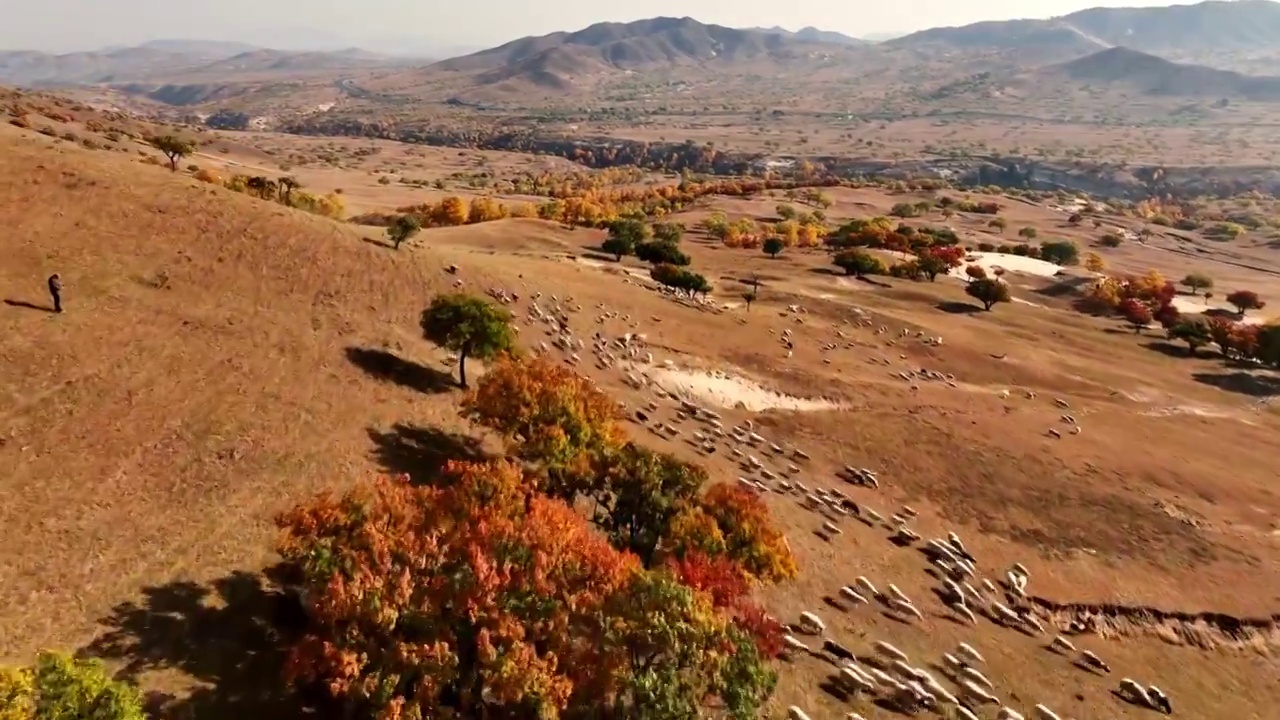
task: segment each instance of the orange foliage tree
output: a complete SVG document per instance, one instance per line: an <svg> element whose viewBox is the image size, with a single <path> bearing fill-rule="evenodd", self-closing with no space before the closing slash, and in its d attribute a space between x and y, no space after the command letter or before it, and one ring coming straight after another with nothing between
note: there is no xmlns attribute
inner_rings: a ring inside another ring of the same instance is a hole
<svg viewBox="0 0 1280 720"><path fill-rule="evenodd" d="M509 441L510 451L514 456L553 471L553 477L587 459L587 453L596 449L619 444L622 437L617 404L588 379L557 363L538 357L519 359L508 357L498 360L462 401L463 416L502 434ZM558 496L572 498L576 488L549 488Z"/></svg>
<svg viewBox="0 0 1280 720"><path fill-rule="evenodd" d="M480 464L451 464L445 471L454 481L446 487L413 487L403 480L384 479L352 490L342 497L323 496L280 516L282 556L300 568L312 623L290 654L290 678L321 682L353 712L387 719L503 717L596 718L604 708L614 717L646 717L659 708L680 717L698 717L708 702L738 719L755 718L777 682L747 618L741 624L707 592L682 583L668 570L644 571L632 556L614 549L565 503L530 491L517 465L502 461Z"/></svg>
<svg viewBox="0 0 1280 720"><path fill-rule="evenodd" d="M577 681L574 672L591 672L593 648L581 635L582 628L598 626L600 610L629 582L638 565L595 534L571 508L549 498L528 494L517 466L500 462L447 470L458 478L450 488L413 487L403 480L381 479L375 485L358 487L340 498L322 497L277 519L285 533L280 553L302 569L313 628L291 653L290 672L295 679L323 681L334 695L381 718L480 717L483 705L526 706L538 717L551 717L568 705Z"/></svg>
<svg viewBox="0 0 1280 720"><path fill-rule="evenodd" d="M758 495L735 484L718 482L709 487L695 503L689 504L673 522L672 553L678 559L694 549L711 557L725 556L737 563L751 580L764 583L774 583L794 578L799 571L787 540L773 522L768 507Z"/></svg>

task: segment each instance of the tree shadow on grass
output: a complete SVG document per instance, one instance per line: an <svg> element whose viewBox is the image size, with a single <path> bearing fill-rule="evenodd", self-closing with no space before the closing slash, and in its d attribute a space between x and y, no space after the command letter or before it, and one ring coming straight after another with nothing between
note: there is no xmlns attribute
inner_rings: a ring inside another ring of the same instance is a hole
<svg viewBox="0 0 1280 720"><path fill-rule="evenodd" d="M418 484L429 484L436 481L445 465L451 461L475 461L485 459L485 454L479 441L471 437L433 427L426 427L398 423L386 432L371 428L367 432L374 445L373 455L378 462L388 473L409 475L411 481Z"/></svg>
<svg viewBox="0 0 1280 720"><path fill-rule="evenodd" d="M374 348L348 347L345 351L348 360L371 377L386 382L391 382L420 392L432 394L449 392L458 386L450 374L402 358L388 351Z"/></svg>
<svg viewBox="0 0 1280 720"><path fill-rule="evenodd" d="M957 301L941 301L934 306L938 309L949 314L976 314L985 312L981 306Z"/></svg>
<svg viewBox="0 0 1280 720"><path fill-rule="evenodd" d="M1193 357L1189 352L1188 346L1161 341L1153 341L1142 344L1144 348L1163 354L1170 357L1181 359L1187 359Z"/></svg>
<svg viewBox="0 0 1280 720"><path fill-rule="evenodd" d="M229 718L275 718L282 719L327 717L330 709L311 706L298 694L286 688L283 672L288 646L300 636L306 622L299 602L256 573L237 572L206 585L185 581L144 589L142 603L129 602L116 606L108 617L100 621L107 630L78 653L124 664L118 677L133 679L150 671L177 671L199 686L185 698L165 693L153 693L146 699L152 716L177 720L223 720ZM283 575L282 568L271 568L264 575Z"/></svg>
<svg viewBox="0 0 1280 720"><path fill-rule="evenodd" d="M1191 377L1198 382L1216 387L1226 391L1260 398L1280 395L1280 377L1253 373L1245 371L1222 373L1196 373Z"/></svg>

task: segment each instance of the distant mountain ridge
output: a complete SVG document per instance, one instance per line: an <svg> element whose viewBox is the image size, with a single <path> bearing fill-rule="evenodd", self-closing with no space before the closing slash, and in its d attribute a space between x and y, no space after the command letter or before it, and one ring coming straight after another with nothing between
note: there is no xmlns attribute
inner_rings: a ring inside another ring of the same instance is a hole
<svg viewBox="0 0 1280 720"><path fill-rule="evenodd" d="M855 46L870 44L868 40L854 37L835 31L822 30L811 25L794 32L778 26L769 28L755 27L746 30L780 34L807 42L822 42Z"/></svg>
<svg viewBox="0 0 1280 720"><path fill-rule="evenodd" d="M1115 47L1081 58L1044 69L1036 74L1042 78L1061 76L1071 80L1126 86L1143 94L1158 96L1219 99L1238 98L1261 102L1280 102L1280 76L1254 76L1192 64L1179 63L1124 47Z"/></svg>
<svg viewBox="0 0 1280 720"><path fill-rule="evenodd" d="M174 76L215 75L230 81L236 74L372 68L407 64L407 60L380 55L356 48L329 52L305 52L270 50L242 43L176 39L151 41L138 46L94 51L54 54L35 51L0 51L0 84L35 87L46 87L141 82L158 82Z"/></svg>
<svg viewBox="0 0 1280 720"><path fill-rule="evenodd" d="M1021 20L981 22L964 26L927 29L888 41L885 45L910 48L991 49L1026 49L1051 47L1063 54L1085 54L1120 45L1141 52L1174 57L1192 57L1227 52L1270 52L1280 48L1280 3L1269 0L1211 0L1193 5L1134 8L1093 8L1046 20Z"/></svg>
<svg viewBox="0 0 1280 720"><path fill-rule="evenodd" d="M755 60L777 63L795 61L848 51L852 44L803 40L798 34L754 29L738 29L702 23L692 18L660 17L628 23L599 23L574 32L559 32L541 36L521 38L487 50L433 64L428 70L461 73L477 73L477 81L483 85L529 83L550 90L566 90L585 78L619 72L687 65L719 64L725 66Z"/></svg>

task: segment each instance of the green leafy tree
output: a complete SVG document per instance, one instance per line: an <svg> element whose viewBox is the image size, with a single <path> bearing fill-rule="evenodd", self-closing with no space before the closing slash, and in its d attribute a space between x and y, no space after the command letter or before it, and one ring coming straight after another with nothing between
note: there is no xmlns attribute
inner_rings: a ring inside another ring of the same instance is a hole
<svg viewBox="0 0 1280 720"><path fill-rule="evenodd" d="M1201 318L1181 318L1167 330L1168 338L1187 342L1189 349L1188 354L1194 356L1198 348L1209 344L1212 340L1212 332L1207 322Z"/></svg>
<svg viewBox="0 0 1280 720"><path fill-rule="evenodd" d="M422 314L420 323L425 339L459 354L459 386L468 388L465 367L466 358L473 357L485 360L512 349L514 345L514 335L510 326L511 316L507 310L478 297L457 293L437 296Z"/></svg>
<svg viewBox="0 0 1280 720"><path fill-rule="evenodd" d="M845 271L846 274L861 277L868 275L880 275L886 272L885 264L878 258L863 250L857 249L839 253L833 259L833 264Z"/></svg>
<svg viewBox="0 0 1280 720"><path fill-rule="evenodd" d="M778 217L783 220L792 220L796 218L798 213L795 207L788 204L778 204L775 209L775 212Z"/></svg>
<svg viewBox="0 0 1280 720"><path fill-rule="evenodd" d="M147 139L150 145L164 154L168 159L171 171L176 172L179 162L185 157L193 153L196 147L194 142L170 135L163 135Z"/></svg>
<svg viewBox="0 0 1280 720"><path fill-rule="evenodd" d="M686 228L682 223L676 222L663 222L654 224L652 231L654 239L663 242L677 245L681 242Z"/></svg>
<svg viewBox="0 0 1280 720"><path fill-rule="evenodd" d="M777 237L770 237L765 239L762 246L763 252L774 258L786 249L786 245L782 239Z"/></svg>
<svg viewBox="0 0 1280 720"><path fill-rule="evenodd" d="M1002 280L987 278L981 278L970 281L965 287L965 293L981 302L985 311L990 311L996 303L1011 302L1011 296L1007 285Z"/></svg>
<svg viewBox="0 0 1280 720"><path fill-rule="evenodd" d="M691 261L688 255L681 251L675 243L654 240L640 243L635 246L634 251L637 258L645 262L656 264L668 264L678 266L688 266Z"/></svg>
<svg viewBox="0 0 1280 720"><path fill-rule="evenodd" d="M47 652L39 655L34 665L29 667L0 668L0 720L145 720L141 692L134 685L113 680L99 660L78 660L64 654Z"/></svg>
<svg viewBox="0 0 1280 720"><path fill-rule="evenodd" d="M1061 266L1076 265L1079 261L1079 250L1075 243L1068 240L1058 240L1041 243L1040 254L1041 259Z"/></svg>
<svg viewBox="0 0 1280 720"><path fill-rule="evenodd" d="M408 214L398 216L386 230L387 236L393 245L394 249L398 250L401 244L408 240L419 232L421 228L421 224L417 217Z"/></svg>
<svg viewBox="0 0 1280 720"><path fill-rule="evenodd" d="M1034 240L1038 235L1038 231L1033 227L1028 226L1022 228L1017 232L1018 236L1028 240Z"/></svg>
<svg viewBox="0 0 1280 720"><path fill-rule="evenodd" d="M1214 285L1213 279L1204 273L1194 272L1185 276L1180 283L1189 289L1191 293L1197 295L1204 291L1212 289Z"/></svg>

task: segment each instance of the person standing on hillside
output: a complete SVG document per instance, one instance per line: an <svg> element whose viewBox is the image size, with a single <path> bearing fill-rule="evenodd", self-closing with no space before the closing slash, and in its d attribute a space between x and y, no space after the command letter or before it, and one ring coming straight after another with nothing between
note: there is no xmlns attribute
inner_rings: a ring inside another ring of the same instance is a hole
<svg viewBox="0 0 1280 720"><path fill-rule="evenodd" d="M55 313L62 313L61 294L63 288L59 273L55 273L48 278L48 287L53 303Z"/></svg>

